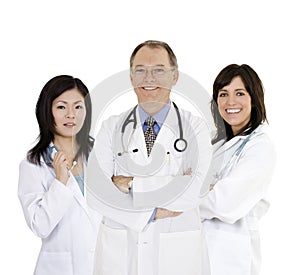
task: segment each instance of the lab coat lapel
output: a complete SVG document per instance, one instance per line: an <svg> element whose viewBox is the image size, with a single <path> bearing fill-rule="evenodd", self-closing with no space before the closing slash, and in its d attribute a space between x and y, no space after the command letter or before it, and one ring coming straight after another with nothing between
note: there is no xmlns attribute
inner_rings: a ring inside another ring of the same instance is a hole
<svg viewBox="0 0 300 275"><path fill-rule="evenodd" d="M142 124L140 116L138 110L136 110L137 114L137 127L135 132L134 133L133 140L132 144L136 144L136 148L141 151L140 155L142 155L144 160L147 162L148 160L148 158L146 146Z"/></svg>
<svg viewBox="0 0 300 275"><path fill-rule="evenodd" d="M220 141L213 146L214 147L213 151L215 156L218 156L222 154L230 154L231 150L232 152L237 148L238 144L247 136L237 136L226 142L224 140Z"/></svg>
<svg viewBox="0 0 300 275"><path fill-rule="evenodd" d="M68 187L72 190L73 194L73 195L76 200L81 206L89 217L90 217L90 212L89 212L87 204L86 199L83 195L77 182L73 174L71 173L70 172L70 177L68 183L67 182Z"/></svg>
<svg viewBox="0 0 300 275"><path fill-rule="evenodd" d="M174 109L173 105L172 105L166 118L157 136L154 146L155 148L156 142L165 146L165 148L168 148L170 144L170 139L172 143L176 140L173 137L173 136L177 136L178 130L178 121L177 117L176 112ZM179 133L178 136L179 138Z"/></svg>
<svg viewBox="0 0 300 275"><path fill-rule="evenodd" d="M224 162L225 164L227 160L231 158L231 157L244 140L249 136L247 135L245 136L237 136L233 138L227 142L224 143L224 140L219 142L214 145L215 149L214 150L214 158L220 158L221 156L224 158ZM254 135L256 135L260 134L262 126L263 125L259 126L253 131L255 131Z"/></svg>
<svg viewBox="0 0 300 275"><path fill-rule="evenodd" d="M73 174L70 171L70 177L67 183L67 187L69 187L73 193L73 196L85 211L88 216L90 216L90 214L88 210L88 208L85 197L83 196L79 186ZM55 179L55 173L53 168L48 166L47 166L50 172L53 176ZM53 142L51 142L49 146L54 146ZM85 164L84 166L84 171L85 169ZM43 160L42 158L42 162L44 162Z"/></svg>
<svg viewBox="0 0 300 275"><path fill-rule="evenodd" d="M82 194L79 186L73 174L71 173L70 172L70 177L68 181L66 186L72 191L73 195L76 200L85 211L88 216L90 217L90 215L86 201L85 197ZM55 173L53 168L47 166L50 171L50 172L55 178Z"/></svg>
<svg viewBox="0 0 300 275"><path fill-rule="evenodd" d="M156 145L158 143L164 146L168 146L169 144L170 138L175 135L178 131L178 122L176 113L173 106L172 106L167 116L165 121L162 126L158 134L153 147L153 149ZM147 155L147 151L145 141L143 130L141 126L142 124L139 113L137 110L137 127L135 132L134 133L132 143L133 144L140 150L141 150L141 154L146 162L151 161L150 160ZM173 133L172 135L170 134Z"/></svg>

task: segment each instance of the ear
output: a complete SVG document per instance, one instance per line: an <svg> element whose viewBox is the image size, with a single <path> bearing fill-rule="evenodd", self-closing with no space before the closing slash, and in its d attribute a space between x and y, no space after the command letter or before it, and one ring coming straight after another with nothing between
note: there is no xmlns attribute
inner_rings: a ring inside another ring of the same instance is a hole
<svg viewBox="0 0 300 275"><path fill-rule="evenodd" d="M133 84L133 78L131 72L130 73L130 79L132 86Z"/></svg>
<svg viewBox="0 0 300 275"><path fill-rule="evenodd" d="M173 72L172 86L173 84L174 86L177 82L179 77L179 73L178 69L175 69Z"/></svg>

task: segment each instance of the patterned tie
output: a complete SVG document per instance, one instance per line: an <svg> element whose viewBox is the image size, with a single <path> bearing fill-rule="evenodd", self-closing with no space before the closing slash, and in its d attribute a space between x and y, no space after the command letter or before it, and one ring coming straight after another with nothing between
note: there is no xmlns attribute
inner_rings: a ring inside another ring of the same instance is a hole
<svg viewBox="0 0 300 275"><path fill-rule="evenodd" d="M153 125L155 124L155 121L150 115L145 121L147 128L145 132L144 133L146 145L148 157L149 157L150 154L156 138L156 135L153 129Z"/></svg>

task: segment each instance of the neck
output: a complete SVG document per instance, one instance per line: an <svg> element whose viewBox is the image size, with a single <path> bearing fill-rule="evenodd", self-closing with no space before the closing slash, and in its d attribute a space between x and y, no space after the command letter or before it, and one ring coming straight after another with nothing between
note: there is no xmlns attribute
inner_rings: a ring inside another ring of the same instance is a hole
<svg viewBox="0 0 300 275"><path fill-rule="evenodd" d="M167 103L157 102L146 102L142 103L139 103L139 104L143 109L146 112L151 116L152 116L159 112Z"/></svg>
<svg viewBox="0 0 300 275"><path fill-rule="evenodd" d="M69 155L75 157L76 154L79 148L78 144L75 137L70 137L54 136L54 138L53 142L56 147L58 147L59 150L63 150L64 151Z"/></svg>

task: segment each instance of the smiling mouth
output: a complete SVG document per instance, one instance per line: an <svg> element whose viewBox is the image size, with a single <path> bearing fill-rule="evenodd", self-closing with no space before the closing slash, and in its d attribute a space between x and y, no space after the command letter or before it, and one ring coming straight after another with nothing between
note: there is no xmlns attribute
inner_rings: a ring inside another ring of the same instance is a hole
<svg viewBox="0 0 300 275"><path fill-rule="evenodd" d="M64 123L66 124L62 124L67 127L73 127L77 125L74 123Z"/></svg>
<svg viewBox="0 0 300 275"><path fill-rule="evenodd" d="M241 112L241 109L227 109L225 110L227 114L236 114Z"/></svg>
<svg viewBox="0 0 300 275"><path fill-rule="evenodd" d="M152 91L157 89L159 87L155 86L143 86L142 88L147 91Z"/></svg>

